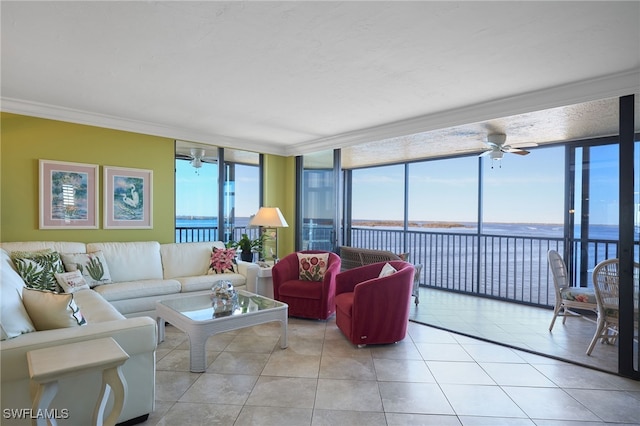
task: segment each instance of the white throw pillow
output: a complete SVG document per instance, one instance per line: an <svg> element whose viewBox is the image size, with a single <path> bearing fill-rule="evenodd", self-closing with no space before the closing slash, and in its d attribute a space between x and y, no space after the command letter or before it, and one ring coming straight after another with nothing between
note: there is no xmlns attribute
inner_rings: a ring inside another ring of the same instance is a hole
<svg viewBox="0 0 640 426"><path fill-rule="evenodd" d="M65 293L73 293L79 290L86 289L91 289L87 283L82 274L79 270L75 270L75 271L63 273L56 273L55 276L58 283L61 286Z"/></svg>
<svg viewBox="0 0 640 426"><path fill-rule="evenodd" d="M386 263L383 267L379 275L379 279L380 278L392 275L393 274L398 271L393 267L393 266L388 263Z"/></svg>
<svg viewBox="0 0 640 426"><path fill-rule="evenodd" d="M36 290L24 288L22 295L24 306L37 331L65 328L85 325L86 321L83 317L73 298L73 294L60 294L47 291Z"/></svg>
<svg viewBox="0 0 640 426"><path fill-rule="evenodd" d="M64 267L67 272L79 270L90 288L99 285L112 283L111 275L104 255L102 251L97 251L90 253L63 253L61 256Z"/></svg>

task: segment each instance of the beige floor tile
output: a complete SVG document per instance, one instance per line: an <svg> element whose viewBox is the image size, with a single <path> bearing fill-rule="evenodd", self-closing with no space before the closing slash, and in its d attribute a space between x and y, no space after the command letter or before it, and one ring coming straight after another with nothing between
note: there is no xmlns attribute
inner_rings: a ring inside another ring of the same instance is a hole
<svg viewBox="0 0 640 426"><path fill-rule="evenodd" d="M200 426L208 426L212 425L221 426L233 426L242 406L231 405L209 404L185 403L177 402L169 411L158 424L160 426L175 426L179 425Z"/></svg>
<svg viewBox="0 0 640 426"><path fill-rule="evenodd" d="M453 415L443 415L421 414L395 413L386 413L387 426L462 426L457 416Z"/></svg>
<svg viewBox="0 0 640 426"><path fill-rule="evenodd" d="M438 383L467 384L492 385L496 384L486 372L475 362L459 362L437 361L426 361L427 365Z"/></svg>
<svg viewBox="0 0 640 426"><path fill-rule="evenodd" d="M211 364L207 370L208 373L237 374L259 375L264 368L269 358L270 354L266 353L255 353L227 352L226 351L219 354Z"/></svg>
<svg viewBox="0 0 640 426"><path fill-rule="evenodd" d="M442 391L458 415L493 417L522 418L528 418L524 411L498 386L455 384L441 384Z"/></svg>
<svg viewBox="0 0 640 426"><path fill-rule="evenodd" d="M526 414L530 419L546 419L563 420L586 421L597 421L601 420L587 407L581 404L566 391L562 389L553 388L511 387L502 387L509 396Z"/></svg>
<svg viewBox="0 0 640 426"><path fill-rule="evenodd" d="M421 382L428 383L435 383L435 379L424 361L420 360L392 359L373 359L376 372L377 381Z"/></svg>
<svg viewBox="0 0 640 426"><path fill-rule="evenodd" d="M248 398L259 376L220 374L202 374L184 394L178 402L211 403L220 404L243 405Z"/></svg>
<svg viewBox="0 0 640 426"><path fill-rule="evenodd" d="M316 393L317 379L280 377L260 376L245 405L258 406L300 408L310 409L314 407L314 400Z"/></svg>
<svg viewBox="0 0 640 426"><path fill-rule="evenodd" d="M289 349L272 353L261 375L268 376L297 377L313 378L317 379L319 374L320 366L320 355L303 355L290 351Z"/></svg>
<svg viewBox="0 0 640 426"><path fill-rule="evenodd" d="M387 426L384 413L380 412L365 412L353 411L331 410L316 409L313 413L311 426L325 426L348 425Z"/></svg>
<svg viewBox="0 0 640 426"><path fill-rule="evenodd" d="M481 368L499 385L521 386L538 387L557 387L557 385L551 381L539 371L531 365L524 363L510 364L512 363L498 363L490 362L488 363L480 363Z"/></svg>
<svg viewBox="0 0 640 426"><path fill-rule="evenodd" d="M379 385L385 412L410 413L449 415L455 414L450 404L438 385L434 383L416 383L394 382L381 382Z"/></svg>
<svg viewBox="0 0 640 426"><path fill-rule="evenodd" d="M383 412L382 404L377 381L344 380L328 379L319 379L318 382L315 404L315 409L358 411L362 411Z"/></svg>
<svg viewBox="0 0 640 426"><path fill-rule="evenodd" d="M244 406L233 426L281 426L285 425L290 426L307 426L311 424L311 409L272 407Z"/></svg>
<svg viewBox="0 0 640 426"><path fill-rule="evenodd" d="M373 359L369 357L338 357L323 355L321 358L319 378L331 379L362 380L376 380L376 375L373 363Z"/></svg>
<svg viewBox="0 0 640 426"><path fill-rule="evenodd" d="M186 391L197 379L199 377L199 373L167 371L156 371L156 400L165 401L178 401Z"/></svg>

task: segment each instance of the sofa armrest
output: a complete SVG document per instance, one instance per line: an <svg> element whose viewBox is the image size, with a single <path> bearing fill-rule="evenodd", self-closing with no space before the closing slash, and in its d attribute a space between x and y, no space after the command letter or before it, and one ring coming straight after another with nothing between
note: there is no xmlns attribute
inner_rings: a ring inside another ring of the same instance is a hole
<svg viewBox="0 0 640 426"><path fill-rule="evenodd" d="M246 262L240 260L239 259L237 263L238 267L238 273L246 277L246 289L256 289L257 287L258 273L260 268L257 264L250 262Z"/></svg>
<svg viewBox="0 0 640 426"><path fill-rule="evenodd" d="M26 353L32 350L107 337L111 337L131 356L143 353L151 353L156 350L157 342L156 322L151 317L136 317L138 318L123 319L86 325L81 327L76 327L27 333L12 339L0 342L0 355L1 377L3 382L30 378L29 374Z"/></svg>

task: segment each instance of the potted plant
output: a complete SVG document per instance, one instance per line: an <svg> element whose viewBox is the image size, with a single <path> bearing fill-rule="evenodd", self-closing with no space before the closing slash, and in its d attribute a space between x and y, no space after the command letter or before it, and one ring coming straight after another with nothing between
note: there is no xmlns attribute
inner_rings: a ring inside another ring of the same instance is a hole
<svg viewBox="0 0 640 426"><path fill-rule="evenodd" d="M240 249L241 251L241 260L249 262L253 261L253 251L259 252L262 250L263 242L265 235L263 234L259 237L255 239L251 240L247 234L242 234L240 240L236 241L229 241L226 246L229 248Z"/></svg>

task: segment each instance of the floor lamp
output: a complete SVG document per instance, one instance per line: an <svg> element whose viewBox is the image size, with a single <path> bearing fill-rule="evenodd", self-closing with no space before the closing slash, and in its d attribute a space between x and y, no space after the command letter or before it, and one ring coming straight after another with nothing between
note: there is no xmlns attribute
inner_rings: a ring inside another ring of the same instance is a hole
<svg viewBox="0 0 640 426"><path fill-rule="evenodd" d="M275 246L274 263L277 262L278 256L278 245L277 230L281 227L289 227L279 208L275 207L261 207L254 217L249 221L249 226L259 226L265 228L275 228Z"/></svg>

